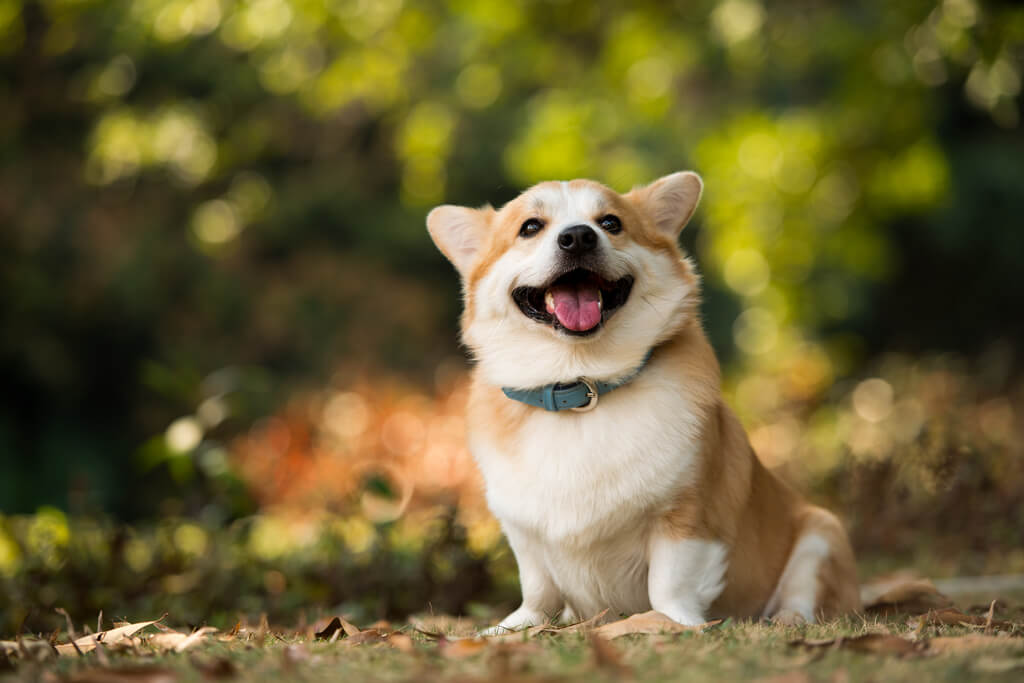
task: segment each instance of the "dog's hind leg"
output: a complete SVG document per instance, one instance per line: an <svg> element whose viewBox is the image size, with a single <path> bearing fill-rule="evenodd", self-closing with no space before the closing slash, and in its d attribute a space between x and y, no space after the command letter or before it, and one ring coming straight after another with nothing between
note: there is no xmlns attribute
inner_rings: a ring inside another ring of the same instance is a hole
<svg viewBox="0 0 1024 683"><path fill-rule="evenodd" d="M860 602L854 557L846 532L837 518L825 509L809 506L802 515L799 532L779 581L762 615L784 623L825 619L860 609Z"/></svg>

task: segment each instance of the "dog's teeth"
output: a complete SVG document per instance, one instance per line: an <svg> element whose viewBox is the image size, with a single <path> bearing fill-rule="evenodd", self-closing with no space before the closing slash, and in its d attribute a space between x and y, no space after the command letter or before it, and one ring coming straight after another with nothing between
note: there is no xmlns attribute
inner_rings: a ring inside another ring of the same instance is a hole
<svg viewBox="0 0 1024 683"><path fill-rule="evenodd" d="M602 291L598 288L598 296L597 301L598 305L598 309L601 310L603 309L603 295Z"/></svg>
<svg viewBox="0 0 1024 683"><path fill-rule="evenodd" d="M549 289L545 294L544 300L548 311L552 311L555 309L555 305L554 298L552 293Z"/></svg>

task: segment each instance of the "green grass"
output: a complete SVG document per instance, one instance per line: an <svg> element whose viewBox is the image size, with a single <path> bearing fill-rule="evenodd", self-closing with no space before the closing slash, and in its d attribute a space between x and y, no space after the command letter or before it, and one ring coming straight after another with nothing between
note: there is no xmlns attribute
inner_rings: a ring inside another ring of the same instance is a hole
<svg viewBox="0 0 1024 683"><path fill-rule="evenodd" d="M0 681L38 679L51 672L75 681L110 680L111 669L135 668L115 680L157 682L166 673L181 681L204 681L217 674L210 665L220 661L219 674L249 681L423 680L468 681L619 680L630 677L653 681L730 681L782 677L781 681L923 681L1020 680L1024 672L1024 643L1021 607L1003 607L997 616L1018 622L1009 632L981 647L950 654L929 654L927 649L908 657L858 652L835 646L811 648L793 644L798 641L886 633L926 641L939 636L961 637L981 633L981 629L956 626L917 626L916 621L904 615L884 619L848 617L829 624L794 626L728 621L702 633L650 636L627 636L611 641L609 646L595 646L590 637L578 633L512 638L478 647L466 647L464 656L454 657L460 648L424 635L407 625L394 627L412 638L412 651L397 649L385 643L349 645L344 637L332 643L272 630L259 636L243 631L226 643L212 638L182 654L156 654L144 643L132 650L56 658L46 654L39 663L20 660Z"/></svg>

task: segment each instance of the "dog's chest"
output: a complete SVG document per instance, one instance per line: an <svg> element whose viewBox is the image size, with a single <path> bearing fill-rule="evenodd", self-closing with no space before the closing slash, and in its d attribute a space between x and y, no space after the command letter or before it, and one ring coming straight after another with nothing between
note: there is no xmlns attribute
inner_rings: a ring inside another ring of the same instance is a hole
<svg viewBox="0 0 1024 683"><path fill-rule="evenodd" d="M471 447L485 477L489 506L506 528L524 539L538 556L566 599L583 616L608 606L626 612L647 610L647 542L655 515L668 508L694 476L699 445L699 420L684 389L639 381L603 397L595 410L585 413L551 413L533 409L512 439L493 439L487 429L472 424Z"/></svg>

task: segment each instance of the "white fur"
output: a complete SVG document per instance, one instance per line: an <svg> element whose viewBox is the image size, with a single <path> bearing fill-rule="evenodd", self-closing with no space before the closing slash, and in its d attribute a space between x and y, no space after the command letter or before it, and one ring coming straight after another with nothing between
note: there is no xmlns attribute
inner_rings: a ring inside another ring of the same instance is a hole
<svg viewBox="0 0 1024 683"><path fill-rule="evenodd" d="M698 625L707 622L707 610L723 590L725 574L728 564L728 548L722 542L696 539L674 539L656 534L651 537L649 544L649 559L648 592L652 608L685 625Z"/></svg>
<svg viewBox="0 0 1024 683"><path fill-rule="evenodd" d="M720 543L700 541L672 542L657 536L651 521L674 506L679 491L696 478L701 419L689 386L682 378L660 371L657 354L643 371L627 385L601 397L598 409L587 413L531 411L510 442L493 440L485 425L469 425L469 446L483 473L489 506L501 522L518 561L524 602L494 630L518 629L566 615L586 618L605 608L624 613L647 611L654 603L680 622L697 623L721 588L727 550ZM474 312L462 331L484 382L497 386L525 388L583 377L612 381L634 371L651 348L673 335L695 310L693 285L679 275L678 256L668 251L648 249L633 241L619 249L593 221L604 211L605 199L600 189L563 183L538 186L524 200L546 223L535 237L516 240L476 283L472 292ZM586 337L571 337L523 316L510 295L517 286L541 286L557 274L559 250L555 240L562 229L582 222L596 228L604 275L610 279L631 275L636 279L628 301L596 333ZM671 195L693 203L678 207L682 223L692 212L697 195L659 191L660 203Z"/></svg>
<svg viewBox="0 0 1024 683"><path fill-rule="evenodd" d="M798 614L809 622L814 621L819 589L818 575L821 564L830 554L831 548L827 539L816 532L805 532L798 540L790 555L783 573L773 594L764 610L764 615L769 617L781 612L792 612Z"/></svg>
<svg viewBox="0 0 1024 683"><path fill-rule="evenodd" d="M484 475L489 506L503 524L519 563L527 611L515 614L516 620L543 612L551 618L563 605L529 598L526 585L554 585L566 605L585 618L608 606L614 611L631 612L649 610L647 589L647 540L652 530L646 525L652 511L668 509L674 501L674 495L695 476L699 422L685 386L661 380L656 359L631 383L601 398L600 409L586 413L550 413L539 410L532 412L511 452L500 451L482 432L470 428L470 447Z"/></svg>

